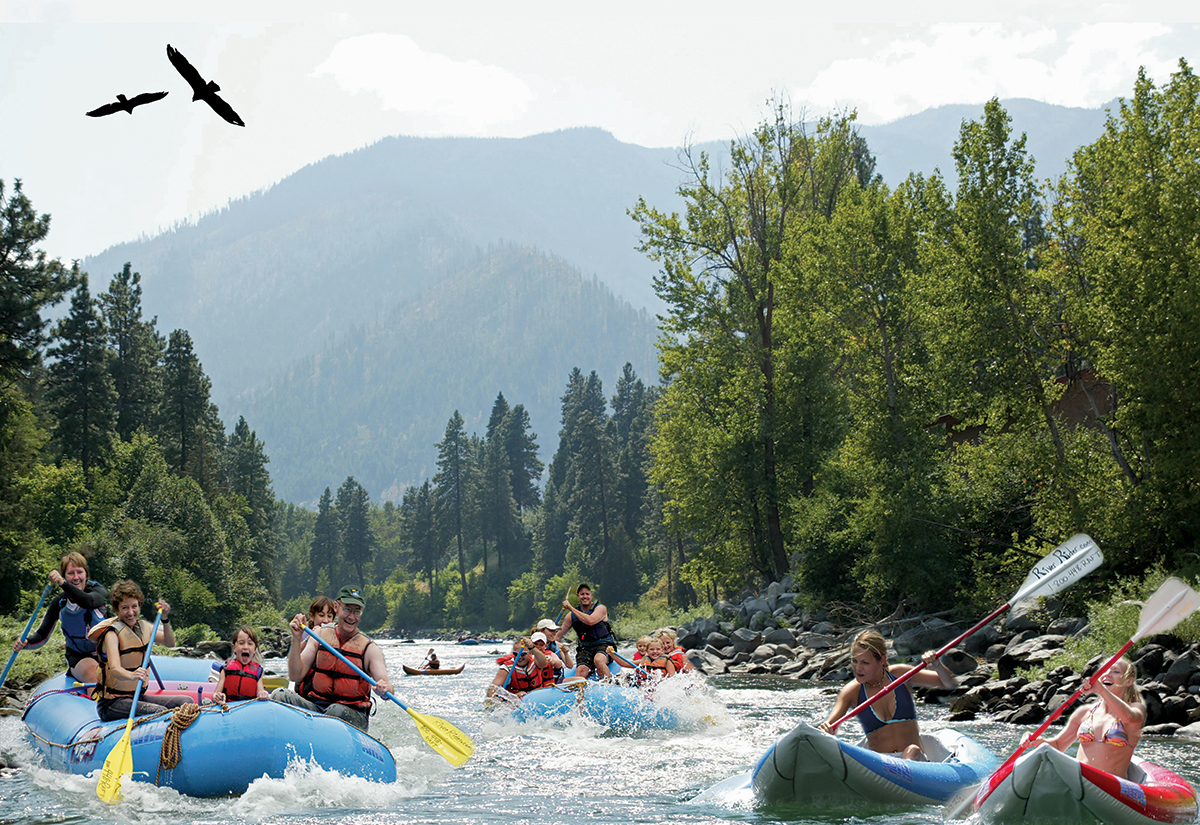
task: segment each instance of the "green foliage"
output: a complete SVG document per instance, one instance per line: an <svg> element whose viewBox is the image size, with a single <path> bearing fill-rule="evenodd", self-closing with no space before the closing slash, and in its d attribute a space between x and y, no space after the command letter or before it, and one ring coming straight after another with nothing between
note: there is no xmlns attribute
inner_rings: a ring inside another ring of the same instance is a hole
<svg viewBox="0 0 1200 825"><path fill-rule="evenodd" d="M1082 673L1087 662L1095 656L1111 657L1132 638L1138 628L1143 601L1154 593L1169 575L1165 570L1157 566L1139 578L1117 580L1105 598L1087 602L1088 633L1068 639L1062 651L1044 662L1045 672L1063 665L1069 666L1077 673ZM1200 640L1200 615L1193 613L1170 632L1186 644L1192 644ZM1144 639L1130 651L1131 658L1136 658L1139 647L1150 639Z"/></svg>
<svg viewBox="0 0 1200 825"><path fill-rule="evenodd" d="M614 632L618 639L632 640L665 626L678 627L694 619L711 615L711 606L705 605L682 609L673 609L668 607L663 599L658 601L644 599L637 603L625 603L610 608L610 619Z"/></svg>
<svg viewBox="0 0 1200 825"><path fill-rule="evenodd" d="M175 629L175 637L177 646L191 647L202 641L214 641L219 639L218 634L206 624L199 623Z"/></svg>

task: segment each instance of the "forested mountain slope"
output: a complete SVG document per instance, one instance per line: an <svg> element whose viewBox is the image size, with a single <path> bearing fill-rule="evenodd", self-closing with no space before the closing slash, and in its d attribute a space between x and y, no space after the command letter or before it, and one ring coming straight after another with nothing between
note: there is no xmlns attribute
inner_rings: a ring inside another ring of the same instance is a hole
<svg viewBox="0 0 1200 825"><path fill-rule="evenodd" d="M262 389L249 394L237 404L268 446L276 495L291 501L313 503L324 489L352 474L376 498L398 499L403 487L434 475L435 446L456 409L464 416L467 432L483 433L494 400L500 391L514 404L524 404L543 451L553 450L559 428L560 400L572 367L595 371L612 387L626 361L652 381L655 374L654 319L613 296L608 288L557 260L522 248L496 249L444 278L425 293L381 314L373 323L355 328L322 353L306 358Z"/></svg>

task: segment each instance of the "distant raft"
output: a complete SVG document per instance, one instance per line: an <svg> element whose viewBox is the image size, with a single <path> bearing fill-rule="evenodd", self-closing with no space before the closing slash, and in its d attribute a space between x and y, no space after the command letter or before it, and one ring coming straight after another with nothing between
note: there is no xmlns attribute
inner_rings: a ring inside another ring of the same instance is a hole
<svg viewBox="0 0 1200 825"><path fill-rule="evenodd" d="M982 745L957 731L943 730L921 736L922 746L931 761L918 762L876 752L839 739L803 721L764 752L751 772L730 778L699 795L698 800L737 795L749 789L758 805L827 805L852 807L864 804L911 805L942 803L962 789L982 781L998 766L995 756Z"/></svg>
<svg viewBox="0 0 1200 825"><path fill-rule="evenodd" d="M414 676L427 675L455 675L461 673L466 665L462 665L452 668L414 668L407 665L402 665L404 672L408 675Z"/></svg>
<svg viewBox="0 0 1200 825"><path fill-rule="evenodd" d="M1105 773L1043 743L1024 755L1008 768L991 776L976 795L975 806L981 820L988 822L1099 822L1108 825L1148 825L1152 823L1186 823L1195 821L1198 813L1196 792L1188 782L1162 766L1134 757L1127 779Z"/></svg>
<svg viewBox="0 0 1200 825"><path fill-rule="evenodd" d="M381 742L340 720L267 700L230 703L226 712L213 705L204 706L197 718L178 735L178 747L162 745L174 713L137 717L131 733L133 780L170 788L193 797L217 797L242 794L259 777L282 778L290 761L303 760L338 773L389 783L396 780L396 766L392 754ZM40 684L26 704L23 716L32 743L52 769L83 775L99 770L124 733L126 721L100 722L95 704L63 673ZM147 694L211 695L212 683L207 682L209 661L155 656L153 662L164 684L160 689L152 678ZM173 768L161 757L175 750L181 757Z"/></svg>

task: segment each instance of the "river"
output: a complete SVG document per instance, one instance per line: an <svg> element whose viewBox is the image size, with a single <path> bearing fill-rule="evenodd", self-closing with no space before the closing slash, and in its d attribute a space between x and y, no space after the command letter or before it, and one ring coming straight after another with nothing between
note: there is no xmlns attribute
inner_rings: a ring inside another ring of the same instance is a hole
<svg viewBox="0 0 1200 825"><path fill-rule="evenodd" d="M688 708L699 719L695 729L616 737L581 719L560 727L505 724L482 710L482 693L494 674L501 645L436 645L444 667L467 665L460 676L404 677L400 664L419 665L431 643L406 644L384 640L382 646L397 692L414 710L448 720L468 733L478 745L473 760L455 770L425 745L409 715L388 701L379 702L370 732L385 743L396 757L399 779L393 785L381 785L299 766L281 780L259 779L240 799L192 799L136 781L123 784L125 800L111 807L95 797L96 778L69 776L42 767L18 717L0 717L0 749L17 767L0 774L0 825L44 825L109 823L151 825L261 822L294 825L449 823L527 823L534 825L627 825L631 823L772 823L889 825L893 823L942 823L941 808L912 808L888 812L761 810L738 802L691 804L701 790L751 767L768 746L798 720L823 718L832 702L831 687L775 677L724 676L708 678L709 696ZM1158 739L1142 741L1138 753L1171 768L1193 783L1200 781L1200 763L1191 746ZM1004 756L1017 744L1017 728L984 721L954 725ZM917 705L923 725L936 728L945 717L941 708ZM267 664L284 673L284 662L272 661Z"/></svg>

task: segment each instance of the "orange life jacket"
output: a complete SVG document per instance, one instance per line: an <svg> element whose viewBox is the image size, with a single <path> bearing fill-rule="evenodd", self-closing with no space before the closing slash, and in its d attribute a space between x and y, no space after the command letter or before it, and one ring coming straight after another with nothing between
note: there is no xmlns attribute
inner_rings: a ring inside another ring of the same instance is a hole
<svg viewBox="0 0 1200 825"><path fill-rule="evenodd" d="M342 704L362 709L370 708L370 684L359 676L349 667L321 645L317 651L313 665L302 681L298 694L318 702ZM360 631L343 645L337 635L336 628L323 628L316 632L326 641L366 673L365 652L373 642Z"/></svg>
<svg viewBox="0 0 1200 825"><path fill-rule="evenodd" d="M224 691L227 701L233 701L257 699L258 689L258 684L263 672L263 666L259 663L252 661L243 666L239 659L235 658L226 662L224 666Z"/></svg>
<svg viewBox="0 0 1200 825"><path fill-rule="evenodd" d="M100 662L100 677L96 699L132 698L136 690L137 680L119 677L110 666L103 638L109 632L116 634L119 651L119 665L127 671L134 671L141 667L153 627L149 622L139 619L135 630L116 618L111 618L92 626L87 637L96 643Z"/></svg>

